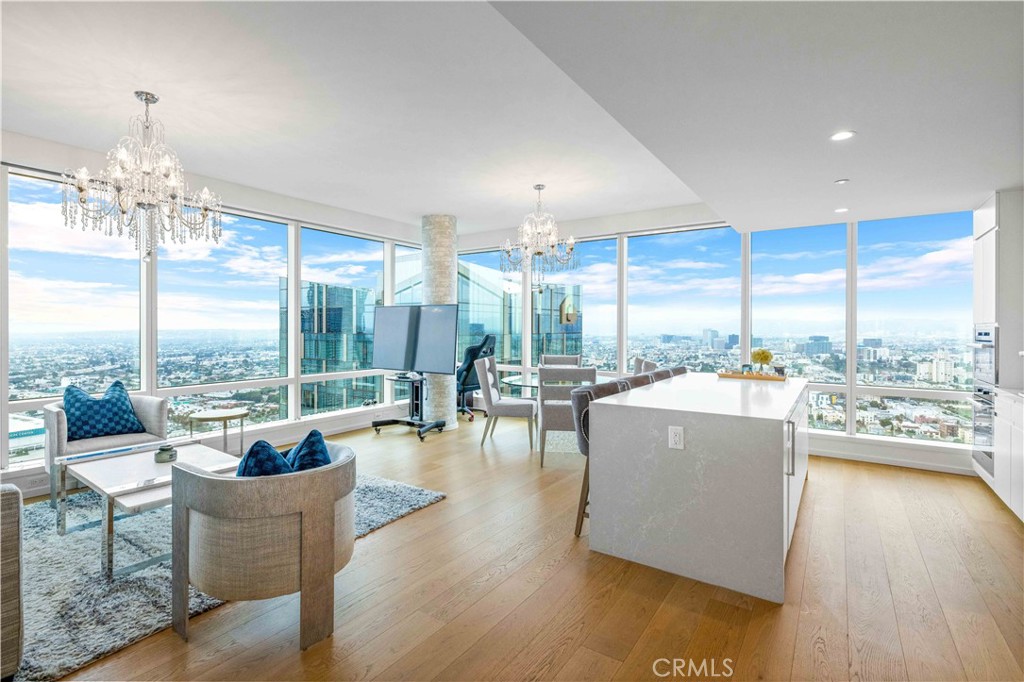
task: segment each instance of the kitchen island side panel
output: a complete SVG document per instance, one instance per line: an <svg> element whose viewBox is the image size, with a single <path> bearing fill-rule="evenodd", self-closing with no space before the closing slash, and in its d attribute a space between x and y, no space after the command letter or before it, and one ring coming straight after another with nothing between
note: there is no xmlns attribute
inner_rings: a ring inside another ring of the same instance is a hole
<svg viewBox="0 0 1024 682"><path fill-rule="evenodd" d="M779 603L784 600L785 509L783 421L609 404L591 404L590 485L590 549ZM668 448L669 426L684 427L684 450Z"/></svg>

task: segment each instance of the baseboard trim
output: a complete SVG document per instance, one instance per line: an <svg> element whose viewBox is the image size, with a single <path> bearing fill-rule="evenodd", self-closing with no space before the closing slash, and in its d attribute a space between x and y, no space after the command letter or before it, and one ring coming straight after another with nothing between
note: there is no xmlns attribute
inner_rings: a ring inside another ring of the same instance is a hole
<svg viewBox="0 0 1024 682"><path fill-rule="evenodd" d="M936 444L915 442L902 443L894 439L887 439L812 432L810 439L810 451L812 455L947 473L976 477L972 464L971 450L969 446Z"/></svg>

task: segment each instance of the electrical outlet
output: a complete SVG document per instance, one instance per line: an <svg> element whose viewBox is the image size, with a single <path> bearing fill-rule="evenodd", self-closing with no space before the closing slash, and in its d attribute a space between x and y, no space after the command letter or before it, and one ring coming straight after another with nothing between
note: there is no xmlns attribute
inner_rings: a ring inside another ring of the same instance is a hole
<svg viewBox="0 0 1024 682"><path fill-rule="evenodd" d="M668 434L668 445L670 449L684 450L684 427L678 426L670 426Z"/></svg>

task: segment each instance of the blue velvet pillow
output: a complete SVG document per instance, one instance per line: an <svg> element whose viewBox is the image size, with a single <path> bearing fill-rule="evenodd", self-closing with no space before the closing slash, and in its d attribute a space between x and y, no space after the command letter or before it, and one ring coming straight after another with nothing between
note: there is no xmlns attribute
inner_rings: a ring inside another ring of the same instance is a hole
<svg viewBox="0 0 1024 682"><path fill-rule="evenodd" d="M323 435L320 431L313 429L290 451L287 460L294 471L301 471L315 468L332 463Z"/></svg>
<svg viewBox="0 0 1024 682"><path fill-rule="evenodd" d="M138 419L129 398L128 392L121 381L115 381L106 391L102 398L94 398L76 386L68 386L64 392L63 403L67 421L68 433L67 437L68 441L106 436L146 432L145 428Z"/></svg>
<svg viewBox="0 0 1024 682"><path fill-rule="evenodd" d="M265 440L258 440L251 445L241 460L236 473L237 477L249 477L268 476L293 472L292 468L285 458Z"/></svg>

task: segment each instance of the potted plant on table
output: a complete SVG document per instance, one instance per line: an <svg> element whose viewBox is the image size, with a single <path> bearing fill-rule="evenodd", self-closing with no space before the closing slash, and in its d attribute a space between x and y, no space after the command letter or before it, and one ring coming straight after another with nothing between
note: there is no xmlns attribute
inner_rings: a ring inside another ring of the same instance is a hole
<svg viewBox="0 0 1024 682"><path fill-rule="evenodd" d="M761 373L764 374L764 367L772 361L773 355L768 349L760 348L751 352L751 358L752 362L759 364Z"/></svg>

